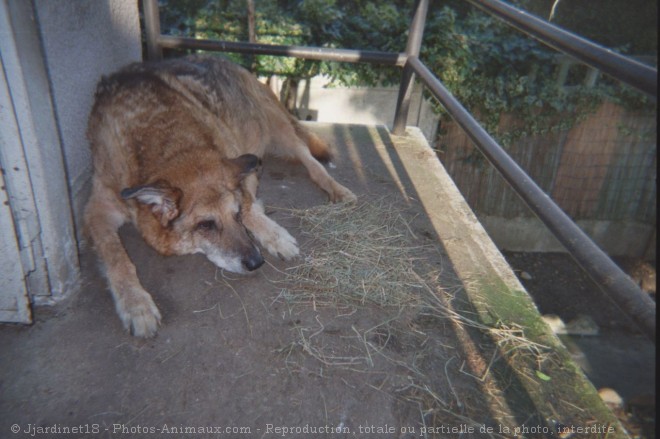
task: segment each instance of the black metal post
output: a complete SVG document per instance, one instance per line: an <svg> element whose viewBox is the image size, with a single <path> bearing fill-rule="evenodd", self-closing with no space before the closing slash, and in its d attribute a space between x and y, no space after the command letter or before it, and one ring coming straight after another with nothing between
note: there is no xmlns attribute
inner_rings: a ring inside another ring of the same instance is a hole
<svg viewBox="0 0 660 439"><path fill-rule="evenodd" d="M558 27L548 22L498 0L467 0L472 4L501 19L512 26L561 52L568 54L589 65L645 93L654 99L657 99L657 70L637 61L614 52L606 48Z"/></svg>
<svg viewBox="0 0 660 439"><path fill-rule="evenodd" d="M488 159L520 197L545 224L576 261L591 277L643 331L649 337L655 341L656 323L656 303L636 285L548 196L496 142L420 60L416 58L408 58L407 64L412 68L454 119L466 132L478 148Z"/></svg>
<svg viewBox="0 0 660 439"><path fill-rule="evenodd" d="M398 135L404 134L408 115L411 95L414 82L414 71L406 64L403 70L399 91L392 131L393 134ZM409 57L419 57L428 8L428 0L418 0L415 9L414 15L411 24L405 54Z"/></svg>
<svg viewBox="0 0 660 439"><path fill-rule="evenodd" d="M143 0L143 8L145 25L147 50L147 60L159 60L163 58L162 49L159 40L161 36L160 20L159 15L158 0Z"/></svg>

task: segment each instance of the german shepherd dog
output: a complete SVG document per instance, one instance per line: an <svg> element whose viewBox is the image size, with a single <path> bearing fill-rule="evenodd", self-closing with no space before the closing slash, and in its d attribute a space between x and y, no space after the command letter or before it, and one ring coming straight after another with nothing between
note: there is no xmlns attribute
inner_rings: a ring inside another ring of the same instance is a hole
<svg viewBox="0 0 660 439"><path fill-rule="evenodd" d="M218 267L239 273L255 270L265 262L253 240L271 254L288 260L299 254L296 241L287 231L265 215L263 206L256 196L261 158L268 153L295 160L305 166L312 181L325 191L332 202L349 202L357 199L351 191L334 180L320 162L331 159L331 151L326 143L300 125L283 107L269 88L240 66L218 57L196 55L178 59L152 63L135 63L100 81L88 125L88 138L92 149L94 170L92 192L85 210L85 229L104 266L119 317L128 331L137 337L150 337L156 333L162 317L151 296L141 285L134 266L121 243L118 230L124 223L132 222L147 243L163 255L203 254Z"/></svg>

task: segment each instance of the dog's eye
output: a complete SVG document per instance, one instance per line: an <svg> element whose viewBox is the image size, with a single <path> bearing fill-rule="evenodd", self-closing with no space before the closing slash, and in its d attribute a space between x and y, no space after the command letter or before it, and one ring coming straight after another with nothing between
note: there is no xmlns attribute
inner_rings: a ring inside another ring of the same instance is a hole
<svg viewBox="0 0 660 439"><path fill-rule="evenodd" d="M198 231L214 231L218 230L218 226L214 220L205 220L198 222L194 228Z"/></svg>

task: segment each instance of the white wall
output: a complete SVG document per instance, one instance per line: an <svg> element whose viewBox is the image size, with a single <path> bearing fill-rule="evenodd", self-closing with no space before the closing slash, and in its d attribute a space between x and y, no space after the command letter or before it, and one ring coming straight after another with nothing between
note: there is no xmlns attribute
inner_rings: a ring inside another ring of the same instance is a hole
<svg viewBox="0 0 660 439"><path fill-rule="evenodd" d="M96 85L102 75L106 75L131 62L138 61L142 59L138 6L138 0L85 0L67 1L35 0L35 7L52 91L53 99L67 171L75 215L78 220L86 197L86 191L91 173L90 153L85 135L88 114L91 108Z"/></svg>
<svg viewBox="0 0 660 439"><path fill-rule="evenodd" d="M5 215L1 231L5 237L13 236L20 253L20 258L11 257L1 268L0 280L12 273L19 273L33 303L50 303L64 297L77 288L79 277L78 243L74 218L80 220L91 174L91 158L85 134L88 114L91 107L96 85L102 74L107 74L130 62L141 60L141 48L138 5L137 0L1 0L0 8L0 164L5 172L2 190L7 199L11 215Z"/></svg>
<svg viewBox="0 0 660 439"><path fill-rule="evenodd" d="M297 104L300 116L303 120L309 115L311 120L322 122L358 124L370 124L385 125L391 128L393 122L398 94L398 87L355 87L329 86L329 80L321 75L301 82L298 86L298 95ZM433 143L437 131L438 117L434 114L431 106L427 101L422 99L422 87L416 83L412 95L407 125L419 127L429 142ZM279 93L282 84L277 80L270 79L274 92Z"/></svg>

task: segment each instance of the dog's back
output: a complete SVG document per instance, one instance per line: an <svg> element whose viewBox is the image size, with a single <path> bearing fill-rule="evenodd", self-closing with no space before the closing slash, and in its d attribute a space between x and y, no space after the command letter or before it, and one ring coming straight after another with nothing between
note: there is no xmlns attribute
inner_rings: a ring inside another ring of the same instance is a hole
<svg viewBox="0 0 660 439"><path fill-rule="evenodd" d="M289 158L297 158L289 147L293 141L287 128L293 127L296 137L302 140L316 159L325 162L331 160L331 150L326 143L300 125L298 121L288 113L268 87L258 82L250 72L224 58L198 55L183 58L151 63L136 63L101 81L97 91L97 104L114 98L114 106L127 94L133 95L132 108L142 107L151 109L167 107L170 112L178 108L186 113L185 119L193 118L207 127L204 131L216 141L223 155L231 157L249 153L262 157L266 152ZM179 114L171 120L182 120ZM127 112L134 118L134 111Z"/></svg>
<svg viewBox="0 0 660 439"><path fill-rule="evenodd" d="M178 138L183 133L177 126L187 126L193 129L196 121L181 105L179 95L157 75L149 71L134 71L126 70L102 79L97 88L95 103L89 118L88 129L88 136L94 159L95 176L118 191L123 188L139 184L152 172L152 167L160 167L164 158L168 157L167 148L178 148L179 144L193 139Z"/></svg>

